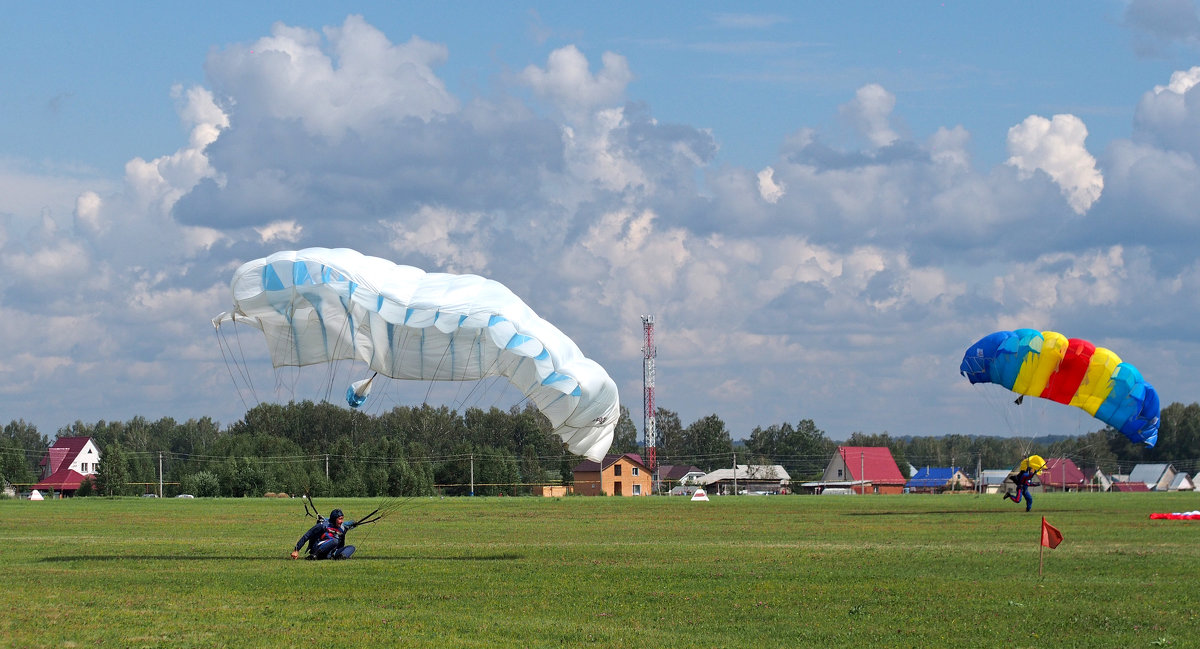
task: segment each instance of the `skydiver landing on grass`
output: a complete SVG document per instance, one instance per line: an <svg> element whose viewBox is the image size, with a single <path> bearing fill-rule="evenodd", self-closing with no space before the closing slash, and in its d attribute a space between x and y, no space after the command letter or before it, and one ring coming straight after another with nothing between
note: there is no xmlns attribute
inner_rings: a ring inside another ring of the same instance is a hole
<svg viewBox="0 0 1200 649"><path fill-rule="evenodd" d="M345 545L345 534L361 523L353 521L345 522L343 512L339 509L333 509L328 519L318 516L317 523L312 527L299 539L290 555L293 560L299 558L301 548L307 543L308 547L306 559L314 560L335 559L348 559L353 553L356 547Z"/></svg>
<svg viewBox="0 0 1200 649"><path fill-rule="evenodd" d="M1012 478L1017 488L1017 493L1014 495L1006 491L1003 493L1004 499L1011 500L1015 503L1020 503L1023 496L1025 500L1027 512L1031 510L1033 501L1029 491L1029 487L1033 477L1038 473L1031 468L1024 468Z"/></svg>

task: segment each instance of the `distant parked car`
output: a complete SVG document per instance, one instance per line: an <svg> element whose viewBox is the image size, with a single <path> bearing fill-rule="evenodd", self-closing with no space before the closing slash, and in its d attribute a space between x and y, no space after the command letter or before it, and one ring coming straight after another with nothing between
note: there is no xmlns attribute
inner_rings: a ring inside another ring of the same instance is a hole
<svg viewBox="0 0 1200 649"><path fill-rule="evenodd" d="M145 493L141 495L141 497L146 498L158 498L157 494L153 493Z"/></svg>
<svg viewBox="0 0 1200 649"><path fill-rule="evenodd" d="M190 499L195 497L194 496L190 494L180 494L175 497L177 498L186 498Z"/></svg>

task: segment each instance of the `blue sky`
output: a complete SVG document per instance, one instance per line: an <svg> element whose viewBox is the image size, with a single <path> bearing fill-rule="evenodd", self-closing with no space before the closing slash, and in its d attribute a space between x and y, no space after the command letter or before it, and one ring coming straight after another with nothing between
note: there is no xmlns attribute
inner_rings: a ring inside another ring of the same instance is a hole
<svg viewBox="0 0 1200 649"><path fill-rule="evenodd" d="M902 434L1088 432L1092 423L1051 408L1038 421L1013 424L956 375L963 349L988 332L1025 326L1058 331L1112 348L1143 371L1168 402L1195 402L1197 347L1196 203L1200 13L1192 0L1042 3L389 3L119 3L114 6L26 4L9 7L0 30L0 313L12 333L0 351L0 420L26 419L47 434L78 420L211 416L227 424L241 417L246 401L233 386L207 320L229 306L228 280L238 263L284 249L340 245L434 271L479 273L506 283L612 373L631 412L641 412L640 314L655 313L659 320L658 403L689 423L715 411L740 438L756 427L809 418L836 439L857 431ZM259 399L319 396L294 387ZM396 389L396 404L424 397Z"/></svg>

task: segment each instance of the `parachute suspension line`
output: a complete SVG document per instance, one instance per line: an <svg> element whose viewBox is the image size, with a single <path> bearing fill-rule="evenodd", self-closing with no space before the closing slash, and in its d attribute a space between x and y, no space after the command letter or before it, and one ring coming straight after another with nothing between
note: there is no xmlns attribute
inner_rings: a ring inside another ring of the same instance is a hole
<svg viewBox="0 0 1200 649"><path fill-rule="evenodd" d="M237 365L236 361L232 359L232 348L226 350L227 342L224 340L219 328L215 328L215 333L225 366L232 382L237 392L239 399L243 404L244 409L250 410L243 395L242 390L234 373L232 365ZM238 373L242 375L242 379L253 396L253 385L249 380L246 372L240 366Z"/></svg>
<svg viewBox="0 0 1200 649"><path fill-rule="evenodd" d="M450 358L450 380L456 384L456 390L455 403L461 405L465 411L466 405L465 401L473 395L481 380L474 383L468 392L466 398L463 397L464 384L467 376L467 370L470 360L470 349L468 349L468 356L466 360L463 364L463 372L462 376L455 376L454 371L457 365L456 358L458 352L456 342L456 334L460 331L456 329L455 333L448 336L447 348L443 353L443 361L448 354ZM441 360L439 363L439 373L441 365Z"/></svg>
<svg viewBox="0 0 1200 649"><path fill-rule="evenodd" d="M461 398L463 386L461 381L455 379L454 372L455 337L448 334L446 345L439 357L433 376L437 377L440 376L447 360L450 359L450 380L458 382L457 390L458 394L455 398L454 402L457 406L466 408ZM436 380L430 380L427 389L424 401L428 402ZM426 338L425 333L427 328L423 328L421 333L422 337L422 346L424 346ZM466 364L464 364L464 373L462 379L466 376L465 372Z"/></svg>
<svg viewBox="0 0 1200 649"><path fill-rule="evenodd" d="M492 360L490 365L485 369L482 365L482 347L480 343L484 332L479 328L471 344L472 351L478 350L479 366L479 379L473 383L465 398L456 398L458 403L465 406L481 403L485 400L488 392L493 385L500 385L489 407L496 407L504 396L504 388L498 375L492 372L499 365L502 357L502 349ZM469 355L467 361L464 365L464 374L461 378L466 379L466 369L470 364L471 357ZM461 397L462 385L465 381L459 380L459 392ZM524 403L529 397L524 396L517 405ZM486 377L494 377L489 382L485 384ZM523 357L517 367L528 358Z"/></svg>
<svg viewBox="0 0 1200 649"><path fill-rule="evenodd" d="M242 372L244 373L245 381L256 404L262 401L257 395L257 391L253 382L253 375L249 370L249 366L240 333L241 329L237 326L237 322L235 318L234 337L237 343L238 351L241 361Z"/></svg>
<svg viewBox="0 0 1200 649"><path fill-rule="evenodd" d="M1011 397L1011 392L1001 390L1000 386L991 383L977 385L990 407L1003 421L1008 429L1013 433L1013 437L1023 444L1021 452L1022 458L1027 457L1032 447L1033 437L1028 429L1030 422L1026 410L1032 407L1032 402L1028 404L1016 405Z"/></svg>

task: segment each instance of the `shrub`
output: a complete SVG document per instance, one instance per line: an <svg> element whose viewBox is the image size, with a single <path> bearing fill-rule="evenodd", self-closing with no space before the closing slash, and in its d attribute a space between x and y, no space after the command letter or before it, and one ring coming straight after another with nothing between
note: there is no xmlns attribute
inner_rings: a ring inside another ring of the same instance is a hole
<svg viewBox="0 0 1200 649"><path fill-rule="evenodd" d="M202 471L186 476L181 480L180 489L182 493L189 493L198 497L215 497L220 495L220 484L215 474L207 471Z"/></svg>

